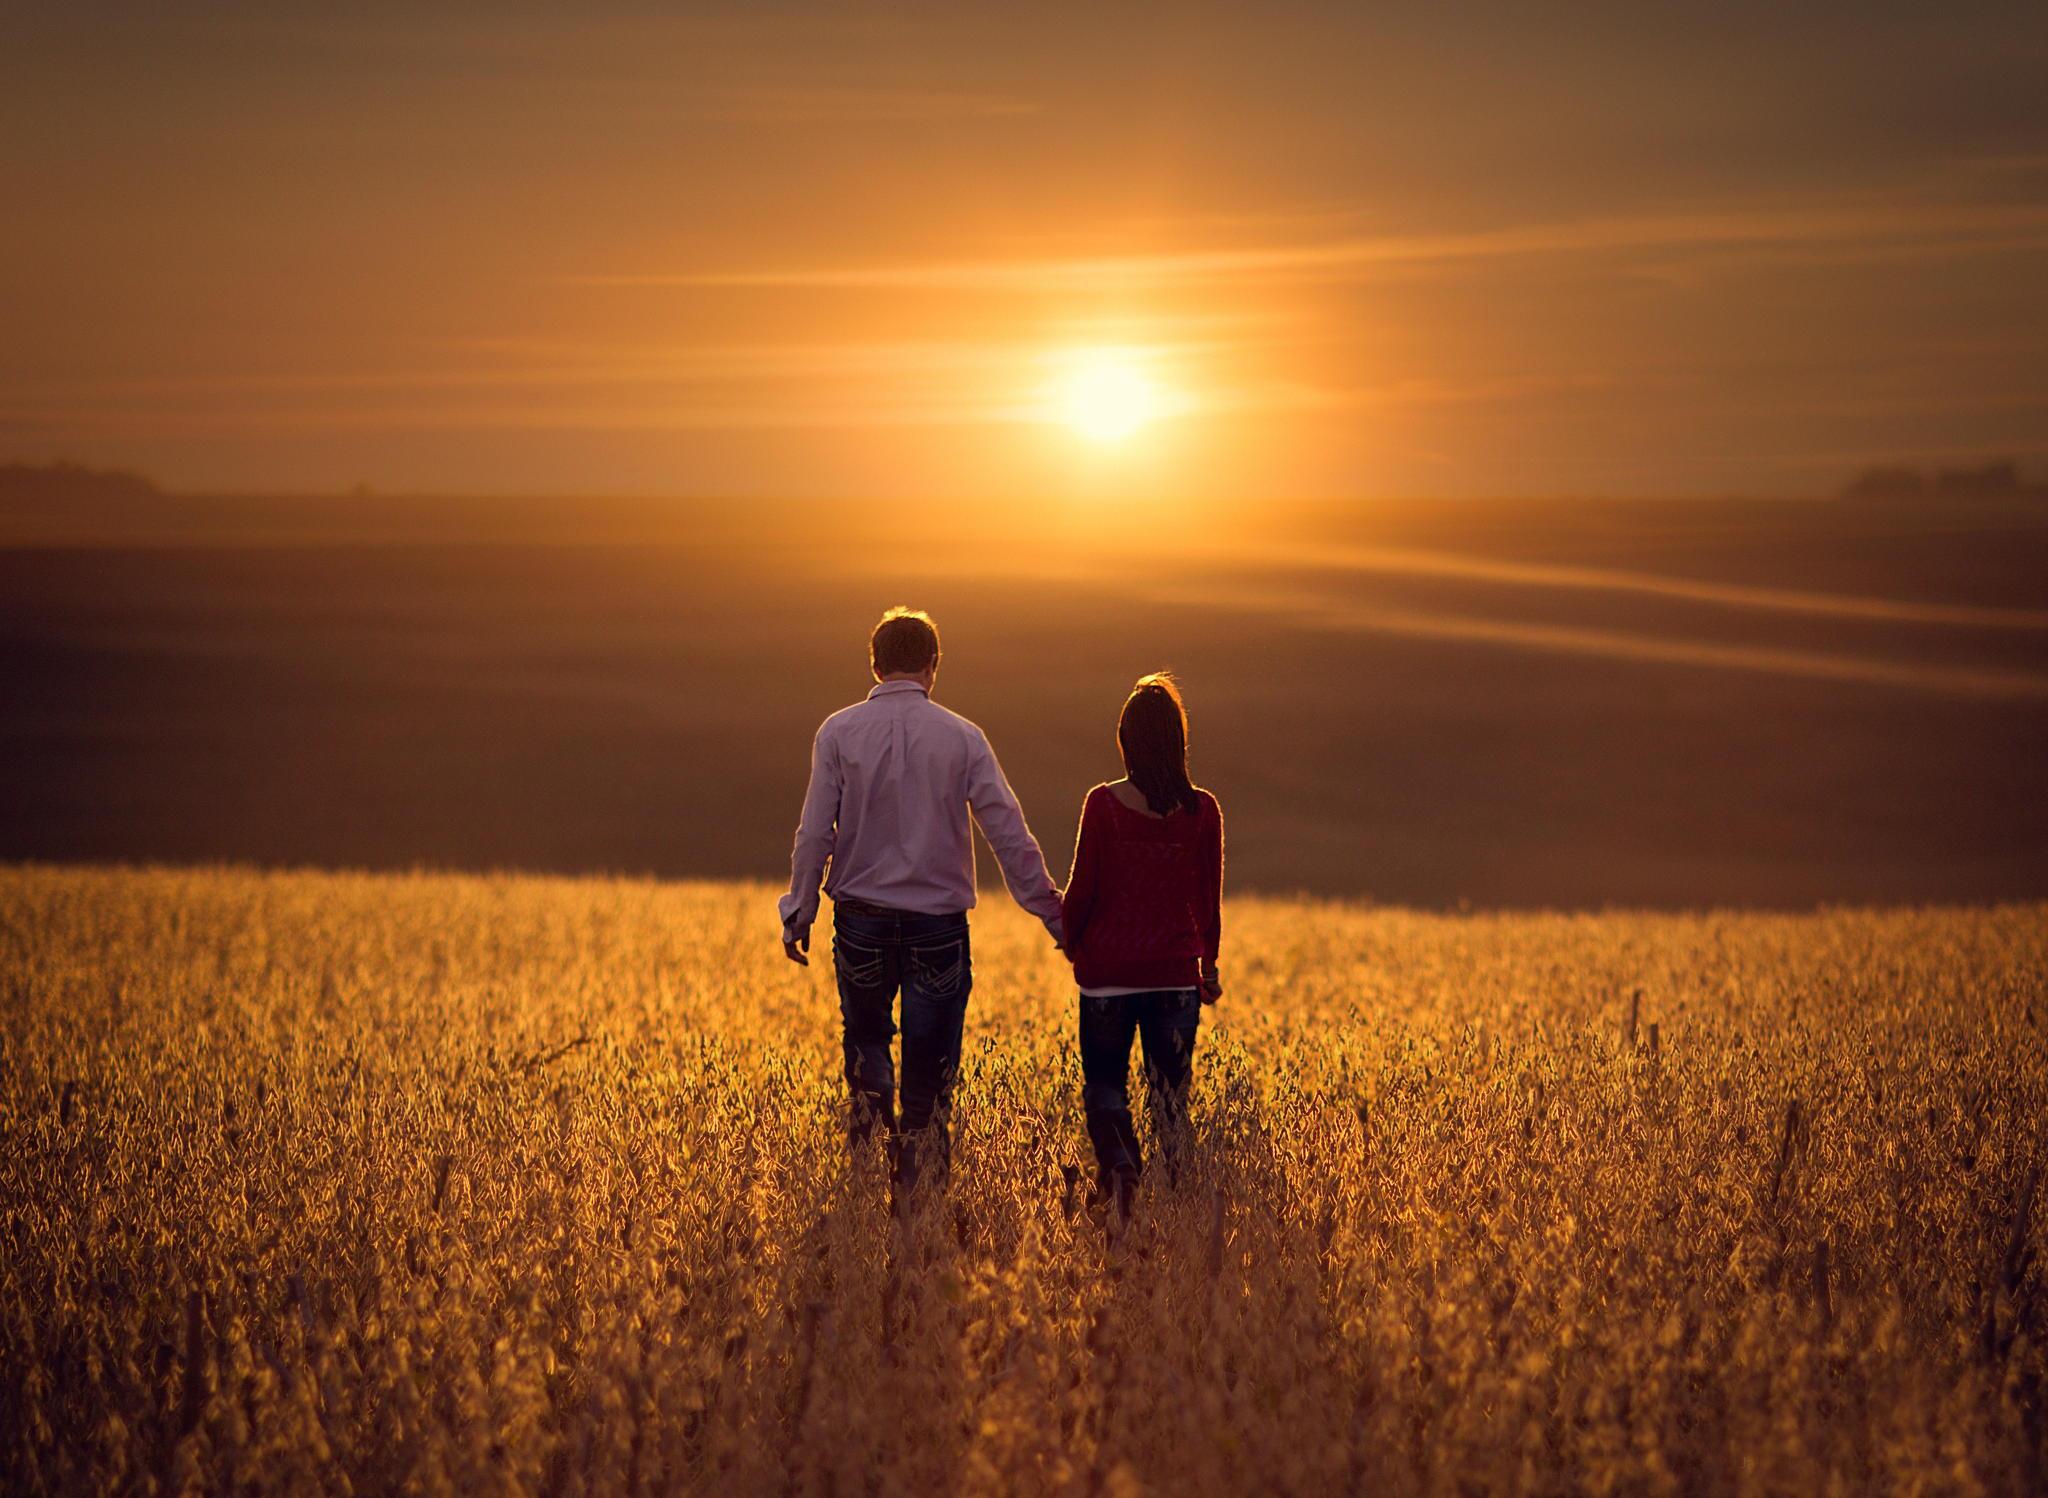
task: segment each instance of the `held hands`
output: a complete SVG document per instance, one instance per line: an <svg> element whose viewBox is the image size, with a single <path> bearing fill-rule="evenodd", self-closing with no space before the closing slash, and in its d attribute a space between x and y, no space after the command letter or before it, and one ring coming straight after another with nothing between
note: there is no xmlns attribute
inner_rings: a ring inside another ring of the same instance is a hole
<svg viewBox="0 0 2048 1498"><path fill-rule="evenodd" d="M1200 1002L1204 1004L1214 1004L1223 994L1223 986L1217 964L1213 960L1205 959L1201 962L1199 985Z"/></svg>
<svg viewBox="0 0 2048 1498"><path fill-rule="evenodd" d="M799 965L809 966L809 959L807 954L810 943L810 929L806 927L799 931L786 928L783 934L783 945L785 953L789 960Z"/></svg>

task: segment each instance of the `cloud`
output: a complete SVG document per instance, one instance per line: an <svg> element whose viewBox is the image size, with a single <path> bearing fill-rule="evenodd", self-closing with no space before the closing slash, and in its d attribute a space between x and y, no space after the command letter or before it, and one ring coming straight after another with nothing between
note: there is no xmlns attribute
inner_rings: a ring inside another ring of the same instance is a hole
<svg viewBox="0 0 2048 1498"><path fill-rule="evenodd" d="M597 345L506 339L458 341L447 346L492 362L414 368L323 371L236 371L80 381L42 381L32 388L46 396L87 402L128 397L381 391L426 392L536 387L647 386L768 380L859 378L908 373L942 374L990 364L1000 354L1014 363L1014 349L966 343L873 342L716 345L681 347ZM0 399L19 396L24 386L0 387Z"/></svg>
<svg viewBox="0 0 2048 1498"><path fill-rule="evenodd" d="M2048 152L2036 152L1977 156L1965 158L1958 163L1964 170L1988 177L1999 178L2022 176L2048 175Z"/></svg>
<svg viewBox="0 0 2048 1498"><path fill-rule="evenodd" d="M1045 419L1045 392L1058 371L1054 340L991 337L987 339L761 343L667 347L506 338L462 340L434 346L465 362L401 369L224 372L117 379L0 381L0 422L37 422L53 430L163 433L386 428L396 430L535 428L615 431L708 428L906 427L1029 422ZM1082 332L1072 343L1123 342L1166 371L1180 410L1299 409L1352 402L1353 395L1280 382L1231 386L1170 373L1178 367L1272 341L1256 333L1264 318L1192 318L1150 324L1151 337L1095 339ZM1442 393L1410 383L1371 394L1373 399L1440 399Z"/></svg>
<svg viewBox="0 0 2048 1498"><path fill-rule="evenodd" d="M2048 204L1915 202L1892 199L1821 205L1771 205L1610 216L1461 233L1353 235L1287 243L1141 254L668 272L585 274L565 278L572 283L604 286L951 290L1009 292L1078 290L1117 285L1189 285L1361 279L1384 273L1549 256L1589 256L1642 252L1781 252L1810 258L1830 254L1852 259L1883 251L1927 257L2031 246L2048 238Z"/></svg>
<svg viewBox="0 0 2048 1498"><path fill-rule="evenodd" d="M1383 608L1332 599L1310 599L1297 592L1205 585L1202 604L1296 620L1310 627L1494 645L1511 649L1829 681L1960 697L2000 700L2048 700L2048 675L2032 671L1993 667L1925 665L1865 656L1786 648L1739 645L1599 628L1528 623L1448 613ZM1166 602L1179 596L1155 589L1152 595Z"/></svg>
<svg viewBox="0 0 2048 1498"><path fill-rule="evenodd" d="M789 125L923 122L1024 117L1039 113L1043 106L1033 98L993 93L902 88L860 87L837 88L763 87L711 92L691 112L703 118L750 124Z"/></svg>
<svg viewBox="0 0 2048 1498"><path fill-rule="evenodd" d="M1052 421L1047 392L1056 379L1059 352L1049 345L991 340L984 343L891 343L708 348L481 367L317 373L241 373L0 387L0 431L9 421L61 432L173 433L333 429L472 430L515 428L650 431L713 428L836 428L1027 424ZM1330 385L1291 379L1225 379L1176 367L1252 341L1187 341L1134 345L1161 373L1171 416L1412 409L1524 401L1544 395L1607 389L1610 379L1576 375L1455 380L1409 377L1366 385Z"/></svg>
<svg viewBox="0 0 2048 1498"><path fill-rule="evenodd" d="M1233 542L1228 555L1239 561L1257 560L1313 569L1430 577L1550 589L1621 592L1741 610L1786 613L1868 621L2028 631L2048 631L2048 610L1934 603L1788 589L1727 584L1611 568L1516 562L1396 548L1352 547L1251 547Z"/></svg>
<svg viewBox="0 0 2048 1498"><path fill-rule="evenodd" d="M1752 461L1790 464L1831 469L1886 463L1954 460L1968 462L1982 461L1989 452L2001 457L2034 457L2048 455L2048 436L2036 438L1961 443L1877 446L1761 454Z"/></svg>

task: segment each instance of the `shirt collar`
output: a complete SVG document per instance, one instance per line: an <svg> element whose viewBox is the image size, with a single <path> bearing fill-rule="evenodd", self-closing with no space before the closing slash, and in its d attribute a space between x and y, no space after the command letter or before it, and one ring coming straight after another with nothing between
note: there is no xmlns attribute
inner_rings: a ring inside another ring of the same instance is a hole
<svg viewBox="0 0 2048 1498"><path fill-rule="evenodd" d="M929 695L921 684L915 681L889 681L877 683L868 694L868 700L872 700L880 696L898 694L906 692L916 692L922 695Z"/></svg>

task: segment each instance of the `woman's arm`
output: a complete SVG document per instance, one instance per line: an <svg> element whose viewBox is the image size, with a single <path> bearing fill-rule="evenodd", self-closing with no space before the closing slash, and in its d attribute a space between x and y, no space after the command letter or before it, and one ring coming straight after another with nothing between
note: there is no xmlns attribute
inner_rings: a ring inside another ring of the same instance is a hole
<svg viewBox="0 0 2048 1498"><path fill-rule="evenodd" d="M1099 889L1102 845L1104 837L1099 797L1106 793L1098 787L1084 799L1070 875L1061 898L1061 910L1066 952L1070 958L1077 952L1094 907Z"/></svg>
<svg viewBox="0 0 2048 1498"><path fill-rule="evenodd" d="M1200 864L1202 879L1202 901L1198 908L1203 948L1202 971L1205 989L1215 994L1222 990L1216 977L1220 946L1220 908L1224 863L1224 839L1220 804L1212 795L1209 799L1210 815L1201 831Z"/></svg>

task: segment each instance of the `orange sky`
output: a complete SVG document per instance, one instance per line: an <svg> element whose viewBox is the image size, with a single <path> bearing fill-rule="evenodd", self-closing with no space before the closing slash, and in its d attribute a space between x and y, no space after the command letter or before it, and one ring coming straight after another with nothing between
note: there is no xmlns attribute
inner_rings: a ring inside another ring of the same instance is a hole
<svg viewBox="0 0 2048 1498"><path fill-rule="evenodd" d="M1800 493L1826 491L1864 463L2011 456L2048 468L2048 6L1863 4L1555 7L696 6L338 8L278 2L260 6L29 5L0 49L0 457L131 464L179 486L793 495ZM1076 347L1122 347L1173 397L1171 414L1120 444L1092 444L1046 418L1047 386Z"/></svg>

